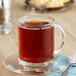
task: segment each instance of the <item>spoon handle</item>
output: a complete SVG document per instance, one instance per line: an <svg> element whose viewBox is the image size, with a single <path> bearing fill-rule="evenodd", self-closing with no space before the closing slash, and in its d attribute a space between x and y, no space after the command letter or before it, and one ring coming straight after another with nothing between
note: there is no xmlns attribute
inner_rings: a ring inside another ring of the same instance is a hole
<svg viewBox="0 0 76 76"><path fill-rule="evenodd" d="M71 65L69 65L67 69L63 72L61 76L67 76L68 72L68 68L69 69Z"/></svg>

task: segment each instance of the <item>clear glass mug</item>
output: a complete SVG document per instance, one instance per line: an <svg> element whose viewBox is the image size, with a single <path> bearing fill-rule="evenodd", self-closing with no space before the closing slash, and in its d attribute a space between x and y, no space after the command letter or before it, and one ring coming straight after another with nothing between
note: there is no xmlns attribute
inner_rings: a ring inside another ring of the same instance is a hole
<svg viewBox="0 0 76 76"><path fill-rule="evenodd" d="M55 54L58 54L60 52L64 45L65 37L65 33L61 26L59 24L55 24L54 21L54 19L50 17L42 15L27 15L29 16L25 16L21 18L19 18L20 25L18 26L19 40L19 56L18 60L21 65L23 66L25 71L31 71L42 72L48 70L49 67L48 66L52 64L52 61L55 56ZM57 48L60 48L56 50L54 47L54 29L57 28L61 33L61 37L62 39L60 40L59 47Z"/></svg>

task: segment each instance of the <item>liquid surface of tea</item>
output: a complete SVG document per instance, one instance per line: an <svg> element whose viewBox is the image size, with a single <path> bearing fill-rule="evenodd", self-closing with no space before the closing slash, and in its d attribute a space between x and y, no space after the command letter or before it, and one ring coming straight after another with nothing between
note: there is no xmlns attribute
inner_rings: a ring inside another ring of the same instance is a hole
<svg viewBox="0 0 76 76"><path fill-rule="evenodd" d="M19 58L24 61L26 62L35 63L41 63L46 62L52 59L53 58L54 46L54 27L53 26L48 28L44 25L50 24L48 23L50 22L40 21L28 21L30 22L25 22L18 27L19 31ZM41 28L44 27L44 29Z"/></svg>

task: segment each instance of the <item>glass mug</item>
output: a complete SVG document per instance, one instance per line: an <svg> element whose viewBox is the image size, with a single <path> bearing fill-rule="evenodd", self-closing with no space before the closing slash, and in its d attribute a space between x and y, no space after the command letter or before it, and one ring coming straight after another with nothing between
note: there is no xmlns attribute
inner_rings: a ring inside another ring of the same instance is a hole
<svg viewBox="0 0 76 76"><path fill-rule="evenodd" d="M25 16L21 18L19 18L20 25L18 26L19 40L19 56L18 60L20 64L24 67L24 70L29 71L31 71L42 72L47 70L49 65L52 64L52 61L56 53L57 55L61 50L64 44L65 37L65 33L61 26L59 24L55 24L54 21L54 19L50 17L42 15L27 15L29 16ZM54 47L54 29L57 28L61 33L62 38L60 44L59 42L59 46L60 46L58 50L55 50Z"/></svg>

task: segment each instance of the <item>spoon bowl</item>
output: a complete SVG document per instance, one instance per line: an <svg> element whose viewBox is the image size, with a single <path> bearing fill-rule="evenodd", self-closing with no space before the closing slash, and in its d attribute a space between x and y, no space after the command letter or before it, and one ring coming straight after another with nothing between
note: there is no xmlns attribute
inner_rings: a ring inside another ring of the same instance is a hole
<svg viewBox="0 0 76 76"><path fill-rule="evenodd" d="M76 53L74 54L71 56L70 55L69 61L69 65L67 69L63 72L61 76L67 76L68 72L68 70L70 67L71 66L76 66Z"/></svg>
<svg viewBox="0 0 76 76"><path fill-rule="evenodd" d="M75 64L76 66L76 53L74 54L71 56L70 55L69 61L71 64Z"/></svg>

